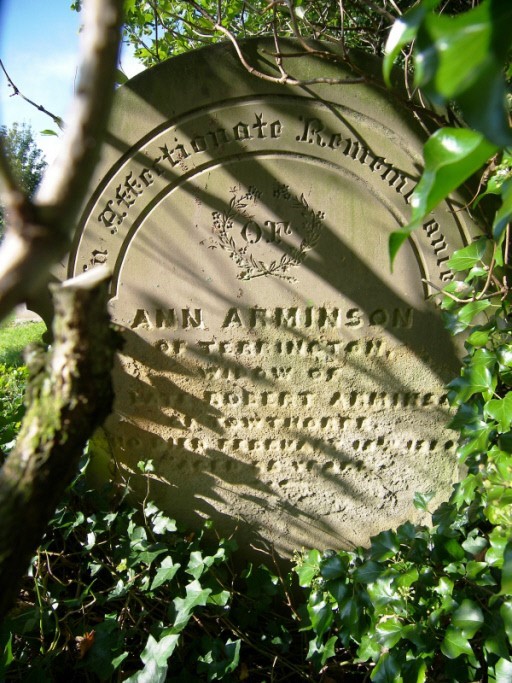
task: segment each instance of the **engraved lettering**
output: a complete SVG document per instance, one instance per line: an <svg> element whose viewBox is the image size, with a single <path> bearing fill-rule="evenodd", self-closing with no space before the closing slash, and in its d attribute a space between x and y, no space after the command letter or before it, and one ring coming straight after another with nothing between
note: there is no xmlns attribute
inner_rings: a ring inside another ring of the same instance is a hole
<svg viewBox="0 0 512 683"><path fill-rule="evenodd" d="M264 225L270 229L270 238L265 240L268 243L274 243L279 244L281 241L280 236L282 233L286 235L292 234L291 223L282 221L278 222L269 221L265 221Z"/></svg>
<svg viewBox="0 0 512 683"><path fill-rule="evenodd" d="M123 221L123 219L126 214L120 214L111 207L114 203L113 199L106 202L106 205L102 212L98 215L98 221L103 223L105 227L111 228L111 233L113 234L117 233L117 229L114 224L120 225Z"/></svg>
<svg viewBox="0 0 512 683"><path fill-rule="evenodd" d="M204 326L201 309L194 309L194 315L189 308L183 308L182 311L182 325L184 329L195 328L203 328Z"/></svg>
<svg viewBox="0 0 512 683"><path fill-rule="evenodd" d="M319 133L324 130L324 124L317 118L306 118L304 121L304 129L302 135L296 136L296 140L300 142L306 142L310 144L315 144L321 147L326 147L326 142Z"/></svg>
<svg viewBox="0 0 512 683"><path fill-rule="evenodd" d="M142 181L146 187L148 187L154 183L154 178L152 173L150 169L146 168L144 168L139 175L139 177Z"/></svg>
<svg viewBox="0 0 512 683"><path fill-rule="evenodd" d="M278 308L275 312L276 320L276 324L281 327L297 327L297 318L299 312L297 308L293 308L287 309Z"/></svg>
<svg viewBox="0 0 512 683"><path fill-rule="evenodd" d="M230 308L222 324L223 328L235 327L239 327L243 325L240 315L237 308Z"/></svg>
<svg viewBox="0 0 512 683"><path fill-rule="evenodd" d="M138 309L130 326L131 329L136 329L141 327L147 329L151 329L152 325L149 318L148 312L144 309Z"/></svg>
<svg viewBox="0 0 512 683"><path fill-rule="evenodd" d="M241 121L233 127L233 134L236 141L252 139L248 124Z"/></svg>
<svg viewBox="0 0 512 683"><path fill-rule="evenodd" d="M161 309L156 309L155 314L155 327L160 328L175 328L177 323L174 309L169 309L165 310Z"/></svg>
<svg viewBox="0 0 512 683"><path fill-rule="evenodd" d="M247 242L251 244L256 244L261 240L262 232L261 227L253 220L249 220L243 227L241 233L242 238Z"/></svg>
<svg viewBox="0 0 512 683"><path fill-rule="evenodd" d="M276 120L270 124L270 128L271 138L278 138L281 136L282 130L282 125L280 121Z"/></svg>
<svg viewBox="0 0 512 683"><path fill-rule="evenodd" d="M256 114L256 123L252 125L253 129L257 130L258 134L257 137L261 139L265 138L266 136L263 131L267 126L267 122L263 122L263 114Z"/></svg>

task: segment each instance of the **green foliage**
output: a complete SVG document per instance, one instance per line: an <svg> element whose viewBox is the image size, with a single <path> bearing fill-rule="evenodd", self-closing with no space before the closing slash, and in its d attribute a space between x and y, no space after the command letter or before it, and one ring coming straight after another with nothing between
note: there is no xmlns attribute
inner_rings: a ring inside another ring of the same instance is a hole
<svg viewBox="0 0 512 683"><path fill-rule="evenodd" d="M146 66L151 66L163 60L186 51L228 39L237 40L249 37L274 34L276 38L289 37L324 39L337 42L343 50L356 47L373 54L382 55L389 28L393 21L410 7L410 0L379 0L380 11L375 11L375 6L365 0L344 0L343 4L335 0L294 0L271 3L263 0L247 3L242 0L150 0L125 0L125 14L124 40L134 48L136 57ZM471 6L471 0L451 0L447 3L451 12L458 12ZM82 2L76 0L71 4L72 9L80 11Z"/></svg>
<svg viewBox="0 0 512 683"><path fill-rule="evenodd" d="M512 41L512 36L509 29L512 18L512 6L508 0L485 0L475 8L456 17L434 14L431 10L440 4L440 0L425 0L396 22L390 35L386 49L385 72L388 82L392 64L401 49L415 39L415 83L434 103L441 104L451 101L459 106L466 122L497 145L504 146L512 144L512 138L505 103L506 86L504 66Z"/></svg>
<svg viewBox="0 0 512 683"><path fill-rule="evenodd" d="M209 522L197 533L186 533L150 501L135 507L124 497L115 503L116 491L105 497L88 488L84 475L80 474L59 506L22 587L17 604L0 633L0 679L27 681L75 680L126 681L239 681L254 675L257 680L282 680L291 673L299 680L310 680L303 650L304 642L297 619L290 610L291 577L249 563L235 576L230 564L235 542L216 538Z"/></svg>
<svg viewBox="0 0 512 683"><path fill-rule="evenodd" d="M0 362L0 466L4 458L10 451L14 444L16 436L19 430L24 411L23 399L25 386L27 378L27 372L25 367L10 367Z"/></svg>
<svg viewBox="0 0 512 683"><path fill-rule="evenodd" d="M494 225L494 237L501 239L512 212L512 183L504 179L510 175L510 152L508 147L512 142L506 93L505 63L512 44L512 35L508 28L512 19L512 6L508 0L485 0L477 7L456 17L449 17L435 14L431 11L439 4L438 0L425 0L395 23L387 44L384 71L388 83L393 62L403 47L415 39L415 83L437 104L452 102L459 107L467 123L475 129L442 128L434 133L424 147L425 166L423 175L411 198L412 214L410 223L401 230L391 234L389 248L392 262L400 246L412 231L418 227L433 207L460 186L497 153L501 160L501 172L492 176L487 194L497 194L502 196L502 207L497 213Z"/></svg>
<svg viewBox="0 0 512 683"><path fill-rule="evenodd" d="M8 324L0 327L0 465L13 447L24 413L23 397L28 374L27 369L23 366L22 351L28 343L40 341L45 328L44 323L28 323L22 325Z"/></svg>
<svg viewBox="0 0 512 683"><path fill-rule="evenodd" d="M450 425L460 433L458 458L468 474L454 488L451 498L432 514L433 528L408 523L373 537L370 548L321 554L314 550L300 557L296 571L301 585L309 590L306 627L312 634L309 655L318 671L335 654L337 645L355 645L358 661L374 663L370 679L379 683L396 683L444 680L461 683L511 680L512 644L510 621L512 606L512 361L509 276L510 228L512 209L509 144L511 135L505 104L504 62L511 44L510 24L512 6L503 0L487 1L464 15L451 19L431 13L438 1L424 0L396 24L388 43L387 73L402 47L415 38L416 82L439 104L453 99L476 130L446 128L437 131L424 146L425 170L413 196L411 223L389 241L392 259L400 245L435 206L497 153L499 163L489 167L486 194L499 195L503 201L495 216L489 237L482 237L454 254L448 264L457 277L444 288L441 305L447 326L453 333L466 332L466 352L460 376L449 384L451 404L458 409ZM415 503L420 510L427 510L429 495L416 494Z"/></svg>
<svg viewBox="0 0 512 683"><path fill-rule="evenodd" d="M0 133L6 156L10 164L14 176L22 190L29 196L33 195L42 178L43 172L47 165L42 152L37 146L34 140L32 129L25 124L14 123L10 128L0 125ZM3 232L4 228L3 212L0 208L0 236Z"/></svg>
<svg viewBox="0 0 512 683"><path fill-rule="evenodd" d="M25 347L32 343L36 343L41 342L42 337L47 328L43 322L36 322L18 323L12 322L0 325L0 363L4 363L8 366L19 366L23 364L23 351Z"/></svg>
<svg viewBox="0 0 512 683"><path fill-rule="evenodd" d="M482 180L483 195L499 201L487 234L452 255L449 265L456 276L442 292L441 307L447 326L454 334L465 332L466 356L459 376L448 387L455 412L451 425L460 434L458 458L466 473L448 500L432 513L432 527L407 523L374 536L369 548L344 551L311 549L298 554L292 576L249 563L235 575L229 565L234 543L213 538L209 523L196 535L187 535L149 500L139 510L122 501L99 500L80 476L57 511L21 592L18 603L0 634L0 675L12 680L59 680L73 671L73 680L183 681L210 680L371 680L380 683L512 681L512 353L510 309L510 219L512 215L512 160L503 68L511 44L509 0L486 0L470 11L453 18L437 15L438 0L424 0L398 20L389 39L386 72L408 42L416 42L415 81L436 104L455 103L473 129L449 127L436 132L425 147L425 172L412 198L412 222L391 239L391 255L439 202L493 158ZM223 27L241 37L274 29L281 35L331 36L359 46L372 37L375 47L382 43L381 23L362 2L332 3L301 2L260 4L193 2L127 2L126 37L137 46L137 55L148 65L201 43L224 37ZM433 492L418 492L413 499L418 510L428 511ZM457 12L472 3L442 3ZM388 3L385 10L405 8L411 3ZM345 12L341 30L339 7ZM140 469L151 474L147 462Z"/></svg>

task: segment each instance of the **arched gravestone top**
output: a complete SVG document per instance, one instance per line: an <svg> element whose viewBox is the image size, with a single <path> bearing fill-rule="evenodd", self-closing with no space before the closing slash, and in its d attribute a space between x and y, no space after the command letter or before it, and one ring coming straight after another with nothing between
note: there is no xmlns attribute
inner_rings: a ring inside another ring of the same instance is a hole
<svg viewBox="0 0 512 683"><path fill-rule="evenodd" d="M222 45L180 56L141 74L118 90L106 148L69 260L68 277L107 261L113 269L111 309L114 321L124 328L125 346L115 373L116 407L104 428L120 473L142 491L146 488L135 474L138 460L153 459L155 470L150 496L185 523L210 515L222 530L239 529L239 537L249 541L248 528L270 541L284 554L302 546L330 547L366 543L370 536L416 515L412 505L413 492L435 490L437 502L447 497L456 474L454 434L445 428L448 410L443 383L457 372L456 353L428 296L451 278L446 263L452 252L469 241L471 229L454 201L440 206L401 250L391 275L387 253L388 234L408 221L410 196L419 177L423 137L410 113L381 88L367 84L284 86L251 76L229 46ZM285 68L298 79L351 77L351 73L314 55L284 58ZM273 41L259 40L242 45L250 62L275 75ZM295 42L282 43L283 52L298 53Z"/></svg>

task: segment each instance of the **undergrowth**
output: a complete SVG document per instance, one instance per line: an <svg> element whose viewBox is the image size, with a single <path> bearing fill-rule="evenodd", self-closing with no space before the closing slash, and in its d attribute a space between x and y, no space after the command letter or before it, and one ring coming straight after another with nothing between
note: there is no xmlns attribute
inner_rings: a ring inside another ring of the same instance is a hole
<svg viewBox="0 0 512 683"><path fill-rule="evenodd" d="M301 631L309 620L296 595L297 584L293 573L283 574L279 570L248 563L236 574L231 563L236 547L234 540L207 540L204 532L211 527L209 523L195 534L185 532L150 502L136 509L124 499L115 505L88 488L85 477L81 473L67 492L32 563L14 610L4 625L1 636L2 663L0 670L8 681L177 681L278 681L319 680L312 662L307 662L307 636ZM342 659L347 664L346 677L331 680L361 680L362 666L353 663L349 647Z"/></svg>

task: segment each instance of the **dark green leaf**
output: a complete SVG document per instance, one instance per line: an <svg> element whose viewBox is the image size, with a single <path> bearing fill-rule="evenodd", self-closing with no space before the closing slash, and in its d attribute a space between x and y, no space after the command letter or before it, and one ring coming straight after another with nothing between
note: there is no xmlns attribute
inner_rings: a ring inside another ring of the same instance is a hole
<svg viewBox="0 0 512 683"><path fill-rule="evenodd" d="M496 215L493 225L493 236L496 242L499 244L506 228L508 224L512 219L512 180L509 180L503 184L501 192L502 196L502 204Z"/></svg>
<svg viewBox="0 0 512 683"><path fill-rule="evenodd" d="M167 582L172 580L180 566L178 563L174 564L172 559L173 558L169 556L164 558L151 584L151 590L154 590L162 585Z"/></svg>
<svg viewBox="0 0 512 683"><path fill-rule="evenodd" d="M371 557L378 562L381 562L394 556L399 549L399 544L397 535L394 531L386 530L371 539Z"/></svg>
<svg viewBox="0 0 512 683"><path fill-rule="evenodd" d="M463 654L469 655L473 655L473 652L468 640L458 628L451 626L449 626L446 632L442 643L441 644L441 652L449 659L454 659Z"/></svg>
<svg viewBox="0 0 512 683"><path fill-rule="evenodd" d="M500 615L503 621L504 625L505 632L509 641L509 642L512 647L512 600L506 600L500 608Z"/></svg>
<svg viewBox="0 0 512 683"><path fill-rule="evenodd" d="M476 602L465 598L452 616L452 625L461 631L461 632L466 638L471 639L484 623L484 616L482 611Z"/></svg>
<svg viewBox="0 0 512 683"><path fill-rule="evenodd" d="M198 581L194 581L186 587L186 598L175 598L173 602L176 610L176 615L173 628L176 633L184 629L190 619L193 609L198 606L203 606L206 604L208 597L211 592L211 588L203 589Z"/></svg>
<svg viewBox="0 0 512 683"><path fill-rule="evenodd" d="M336 554L334 556L323 559L320 564L320 573L323 578L327 580L335 579L341 577L346 573L346 569L345 564L340 556Z"/></svg>
<svg viewBox="0 0 512 683"><path fill-rule="evenodd" d="M400 663L394 653L384 652L379 659L370 677L374 683L397 683L400 679L398 678L400 670Z"/></svg>
<svg viewBox="0 0 512 683"><path fill-rule="evenodd" d="M508 392L503 398L497 399L492 399L487 402L484 407L484 414L490 417L498 422L500 432L502 433L508 431L512 423L512 392Z"/></svg>
<svg viewBox="0 0 512 683"><path fill-rule="evenodd" d="M357 568L354 573L354 579L364 584L372 583L378 580L383 574L385 570L384 566L373 561L369 561Z"/></svg>
<svg viewBox="0 0 512 683"><path fill-rule="evenodd" d="M321 637L329 627L333 620L333 612L332 605L325 602L322 598L317 601L310 599L307 609L313 629L319 638ZM316 596L320 596L320 594L313 594L312 599Z"/></svg>
<svg viewBox="0 0 512 683"><path fill-rule="evenodd" d="M503 561L501 581L501 594L505 595L512 596L512 541L509 541L506 546L504 550L503 557Z"/></svg>

